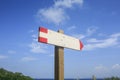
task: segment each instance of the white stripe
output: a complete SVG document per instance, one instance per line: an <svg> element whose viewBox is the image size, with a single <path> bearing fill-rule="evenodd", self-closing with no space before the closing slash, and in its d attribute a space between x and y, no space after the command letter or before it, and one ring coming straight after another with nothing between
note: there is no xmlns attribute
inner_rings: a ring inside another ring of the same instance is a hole
<svg viewBox="0 0 120 80"><path fill-rule="evenodd" d="M43 32L39 32L39 37L41 37L48 38L48 34Z"/></svg>

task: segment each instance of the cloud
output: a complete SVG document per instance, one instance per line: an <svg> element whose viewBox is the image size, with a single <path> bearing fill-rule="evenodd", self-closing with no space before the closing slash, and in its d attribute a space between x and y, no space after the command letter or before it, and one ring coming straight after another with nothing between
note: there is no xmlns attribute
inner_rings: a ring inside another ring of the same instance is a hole
<svg viewBox="0 0 120 80"><path fill-rule="evenodd" d="M119 76L120 78L120 64L116 64L112 66L111 73L112 71L115 76Z"/></svg>
<svg viewBox="0 0 120 80"><path fill-rule="evenodd" d="M34 38L37 38L37 35L36 34L32 34L33 39Z"/></svg>
<svg viewBox="0 0 120 80"><path fill-rule="evenodd" d="M32 40L33 41L29 44L28 45L29 49L30 47L30 52L35 53L45 53L48 52L44 49L46 49L46 46L43 44L38 42L38 34L32 32L31 36Z"/></svg>
<svg viewBox="0 0 120 80"><path fill-rule="evenodd" d="M32 34L31 36L33 40L33 41L37 42L38 40L38 35L36 34Z"/></svg>
<svg viewBox="0 0 120 80"><path fill-rule="evenodd" d="M88 39L87 42L95 43L104 42L103 40L98 40L95 38L90 38L92 39Z"/></svg>
<svg viewBox="0 0 120 80"><path fill-rule="evenodd" d="M60 24L61 23L67 19L68 19L68 17L63 9L59 8L56 8L52 7L47 9L42 9L38 11L37 15L42 21L51 22L56 24Z"/></svg>
<svg viewBox="0 0 120 80"><path fill-rule="evenodd" d="M32 33L34 32L34 30L30 30L27 32Z"/></svg>
<svg viewBox="0 0 120 80"><path fill-rule="evenodd" d="M97 31L98 27L92 26L88 28L87 27L86 33L82 34L75 34L71 35L81 40L82 39L86 38L92 35ZM74 27L73 26L73 28L74 28Z"/></svg>
<svg viewBox="0 0 120 80"><path fill-rule="evenodd" d="M81 6L82 4L83 6L83 0L59 0L58 2L57 0L54 6L57 7L70 8L72 8L74 4L77 4Z"/></svg>
<svg viewBox="0 0 120 80"><path fill-rule="evenodd" d="M34 53L46 53L45 48L45 46L42 46L44 45L39 43L33 42L28 46L32 49L29 50Z"/></svg>
<svg viewBox="0 0 120 80"><path fill-rule="evenodd" d="M84 50L92 50L98 48L105 48L114 46L118 46L120 37L120 33L116 33L111 35L108 37L109 38L99 40L95 38L89 39L87 40L87 44L84 45Z"/></svg>
<svg viewBox="0 0 120 80"><path fill-rule="evenodd" d="M94 68L94 72L96 75L97 76L102 77L109 76L113 75L111 76L116 76L120 77L120 64L115 64L111 66L109 66L99 65Z"/></svg>
<svg viewBox="0 0 120 80"><path fill-rule="evenodd" d="M96 32L96 29L97 31L98 27L91 26L93 27L89 27L87 30L87 32L86 36L89 36Z"/></svg>
<svg viewBox="0 0 120 80"><path fill-rule="evenodd" d="M120 64L116 64L112 66L112 69L119 70L120 72Z"/></svg>
<svg viewBox="0 0 120 80"><path fill-rule="evenodd" d="M116 34L112 34L111 37L115 38L119 38L120 37L120 33L114 33Z"/></svg>
<svg viewBox="0 0 120 80"><path fill-rule="evenodd" d="M86 36L82 34L73 34L75 35L71 35L74 36L76 38L80 39L80 40L85 38Z"/></svg>
<svg viewBox="0 0 120 80"><path fill-rule="evenodd" d="M67 30L70 31L77 28L75 27L77 26L70 26L72 27L68 27Z"/></svg>
<svg viewBox="0 0 120 80"><path fill-rule="evenodd" d="M11 54L15 54L17 52L13 50L9 50L8 53Z"/></svg>
<svg viewBox="0 0 120 80"><path fill-rule="evenodd" d="M110 75L111 73L109 68L101 64L101 65L96 66L94 69L94 73L96 77L98 76L102 78Z"/></svg>
<svg viewBox="0 0 120 80"><path fill-rule="evenodd" d="M118 33L120 32L116 33L106 36L105 35L103 39L101 39L99 38L98 40L98 38L99 37L103 37L101 36L96 37L96 38L92 38L93 35L97 36L96 35L98 34L99 35L99 33L97 33L96 34L98 27L89 27L88 29L87 27L86 33L82 34L75 34L71 35L73 36L83 41L84 41L84 45L83 50L87 51L88 50L92 50L102 48L114 47L112 46L116 47L115 46L119 47L120 45L120 33Z"/></svg>
<svg viewBox="0 0 120 80"><path fill-rule="evenodd" d="M0 55L0 60L3 59L9 58L7 57L9 56Z"/></svg>
<svg viewBox="0 0 120 80"><path fill-rule="evenodd" d="M33 61L37 60L37 58L31 57L24 57L20 60L25 61Z"/></svg>
<svg viewBox="0 0 120 80"><path fill-rule="evenodd" d="M84 4L83 3L83 0L57 0L59 1L55 1L55 2L51 7L38 10L37 15L38 18L42 21L53 23L57 25L62 23L66 20L70 18L69 17L66 13L66 9L68 8L68 9L72 8L75 4L80 5Z"/></svg>
<svg viewBox="0 0 120 80"><path fill-rule="evenodd" d="M103 71L103 72L108 69L106 67L102 65L99 65L95 67L96 72L97 71L101 71L99 72Z"/></svg>

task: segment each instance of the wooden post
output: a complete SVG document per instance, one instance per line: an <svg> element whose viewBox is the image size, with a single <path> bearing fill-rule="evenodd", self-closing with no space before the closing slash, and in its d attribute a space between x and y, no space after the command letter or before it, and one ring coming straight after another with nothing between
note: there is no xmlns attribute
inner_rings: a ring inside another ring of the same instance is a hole
<svg viewBox="0 0 120 80"><path fill-rule="evenodd" d="M55 46L55 71L54 76L55 80L64 80L64 48L63 47ZM64 32L61 30L58 31L58 32L63 34Z"/></svg>

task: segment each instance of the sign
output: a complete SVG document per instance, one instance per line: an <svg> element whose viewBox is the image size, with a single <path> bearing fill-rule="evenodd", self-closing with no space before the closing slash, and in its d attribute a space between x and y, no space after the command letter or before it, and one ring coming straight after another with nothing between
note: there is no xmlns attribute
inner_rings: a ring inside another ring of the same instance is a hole
<svg viewBox="0 0 120 80"><path fill-rule="evenodd" d="M53 31L43 27L39 27L39 33L38 42L40 42L50 44L57 46L68 48L78 50L82 50L83 46L82 42L80 40L66 35Z"/></svg>

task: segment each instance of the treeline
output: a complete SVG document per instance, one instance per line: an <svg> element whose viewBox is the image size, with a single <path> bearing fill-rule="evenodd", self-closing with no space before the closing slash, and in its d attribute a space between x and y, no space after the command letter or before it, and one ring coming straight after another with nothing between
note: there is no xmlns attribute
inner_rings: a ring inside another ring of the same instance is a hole
<svg viewBox="0 0 120 80"><path fill-rule="evenodd" d="M0 80L33 80L31 77L23 75L22 73L16 72L14 73L10 71L8 71L2 68L0 68Z"/></svg>
<svg viewBox="0 0 120 80"><path fill-rule="evenodd" d="M113 77L109 78L105 78L104 80L120 80L120 78L118 77Z"/></svg>

